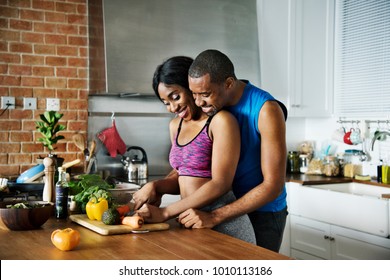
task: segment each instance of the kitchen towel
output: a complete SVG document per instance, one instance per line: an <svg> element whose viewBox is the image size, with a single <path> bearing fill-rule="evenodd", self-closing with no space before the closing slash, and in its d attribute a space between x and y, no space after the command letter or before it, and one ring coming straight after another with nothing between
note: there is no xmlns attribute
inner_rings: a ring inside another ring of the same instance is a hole
<svg viewBox="0 0 390 280"><path fill-rule="evenodd" d="M116 157L118 153L122 155L126 152L126 145L120 136L118 131L117 130L115 122L115 118L112 118L112 126L108 128L105 129L97 134L97 137L100 139L107 149L111 157L115 158Z"/></svg>

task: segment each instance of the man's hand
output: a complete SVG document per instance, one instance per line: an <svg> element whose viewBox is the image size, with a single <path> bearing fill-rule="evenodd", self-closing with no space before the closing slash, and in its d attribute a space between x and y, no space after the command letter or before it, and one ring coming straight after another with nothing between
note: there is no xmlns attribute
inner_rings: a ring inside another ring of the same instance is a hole
<svg viewBox="0 0 390 280"><path fill-rule="evenodd" d="M211 228L215 226L216 225L213 219L213 215L212 214L208 212L204 212L196 209L188 209L179 215L178 220L184 227L189 228Z"/></svg>
<svg viewBox="0 0 390 280"><path fill-rule="evenodd" d="M156 191L155 187L154 187L153 183L149 182L150 183L145 184L142 188L133 194L134 205L134 209L136 210L140 208L143 204L147 203L155 206L159 206L161 203L162 195Z"/></svg>

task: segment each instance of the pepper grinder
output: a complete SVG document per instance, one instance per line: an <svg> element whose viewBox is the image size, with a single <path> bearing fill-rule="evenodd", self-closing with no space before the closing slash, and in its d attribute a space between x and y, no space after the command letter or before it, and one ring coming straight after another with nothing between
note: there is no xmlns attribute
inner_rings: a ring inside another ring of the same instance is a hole
<svg viewBox="0 0 390 280"><path fill-rule="evenodd" d="M55 163L52 157L46 157L43 161L45 168L44 173L45 171L45 183L43 191L43 201L52 202L54 202L55 198L54 182L55 164Z"/></svg>

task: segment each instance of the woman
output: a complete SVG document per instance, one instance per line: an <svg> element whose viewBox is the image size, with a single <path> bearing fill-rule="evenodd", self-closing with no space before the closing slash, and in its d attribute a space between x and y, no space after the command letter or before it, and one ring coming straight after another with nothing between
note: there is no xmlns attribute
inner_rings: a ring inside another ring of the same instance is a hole
<svg viewBox="0 0 390 280"><path fill-rule="evenodd" d="M174 113L177 117L170 122L170 134L172 146L170 151L169 160L173 169L166 178L150 182L144 185L139 191L134 194L135 208L138 214L144 217L147 222L162 222L175 217L189 208L195 208L210 211L232 202L235 198L231 190L234 176L240 153L240 140L239 129L236 119L226 111L221 111L211 117L207 116L195 103L188 86L188 70L193 60L189 57L177 56L169 59L157 67L153 79L153 88L157 96L165 105L170 113ZM213 229L255 244L254 232L248 216L244 215L222 224ZM182 199L163 208L158 208L163 194L180 194Z"/></svg>

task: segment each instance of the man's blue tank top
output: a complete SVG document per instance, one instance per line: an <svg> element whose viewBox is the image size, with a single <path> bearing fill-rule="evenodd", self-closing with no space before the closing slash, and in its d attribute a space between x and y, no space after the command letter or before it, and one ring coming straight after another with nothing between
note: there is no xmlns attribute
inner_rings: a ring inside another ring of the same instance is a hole
<svg viewBox="0 0 390 280"><path fill-rule="evenodd" d="M236 105L227 107L225 109L231 112L237 119L239 123L241 135L241 150L239 162L233 184L233 190L237 198L241 197L256 186L263 182L263 175L261 171L260 149L261 143L261 137L258 128L258 118L260 110L266 101L275 100L269 93L254 86L248 82L246 80L247 84L244 90L242 97ZM286 190L284 186L282 193L273 201L256 210L259 211L278 212L286 207Z"/></svg>

